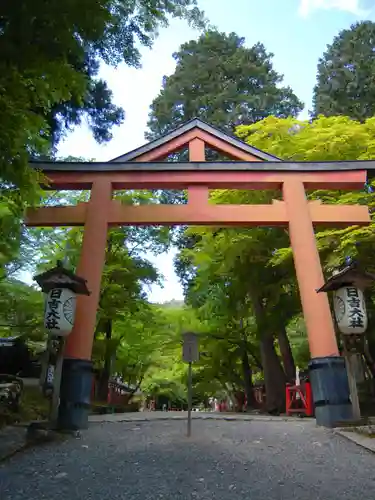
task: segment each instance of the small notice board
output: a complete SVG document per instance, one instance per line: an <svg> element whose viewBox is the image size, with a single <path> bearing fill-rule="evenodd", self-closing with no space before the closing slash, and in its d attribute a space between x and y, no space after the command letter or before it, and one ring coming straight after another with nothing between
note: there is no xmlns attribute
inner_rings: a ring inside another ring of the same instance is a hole
<svg viewBox="0 0 375 500"><path fill-rule="evenodd" d="M188 332L183 334L183 360L188 363L191 363L199 360L199 355L198 336L194 333Z"/></svg>

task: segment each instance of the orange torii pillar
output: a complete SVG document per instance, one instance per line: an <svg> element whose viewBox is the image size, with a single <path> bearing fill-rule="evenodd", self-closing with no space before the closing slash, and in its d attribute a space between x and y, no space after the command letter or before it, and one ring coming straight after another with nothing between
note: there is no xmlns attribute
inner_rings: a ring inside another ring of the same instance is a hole
<svg viewBox="0 0 375 500"><path fill-rule="evenodd" d="M311 359L309 365L310 379L312 387L317 425L332 427L339 422L350 420L353 416L348 382L344 357L340 358L327 294L318 294L317 292L324 280L311 217L302 180L298 178L287 180L283 183L283 197L286 204L289 221L289 235L292 249L305 322L307 329Z"/></svg>
<svg viewBox="0 0 375 500"><path fill-rule="evenodd" d="M102 273L104 265L107 242L108 220L112 198L112 184L108 178L97 179L92 185L90 200L86 205L86 209L83 240L80 258L77 270L77 275L87 278L87 285L90 292L90 296L77 295L76 313L73 329L67 340L63 364L61 386L58 424L60 428L74 430L87 428L92 384L92 364L91 359L98 303L99 303Z"/></svg>

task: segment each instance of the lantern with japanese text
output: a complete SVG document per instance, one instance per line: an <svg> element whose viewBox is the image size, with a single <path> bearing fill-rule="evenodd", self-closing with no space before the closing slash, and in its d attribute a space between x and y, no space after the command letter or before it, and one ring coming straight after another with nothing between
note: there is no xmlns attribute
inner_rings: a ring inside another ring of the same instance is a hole
<svg viewBox="0 0 375 500"><path fill-rule="evenodd" d="M48 293L46 299L45 306L44 327L52 334L58 336L68 336L73 327L74 321L76 297L76 293L66 288L53 288Z"/></svg>
<svg viewBox="0 0 375 500"><path fill-rule="evenodd" d="M337 326L341 333L346 334L362 334L366 332L368 322L367 317L366 306L363 292L361 289L354 286L345 286L347 287L342 287L335 291L333 297L335 317L336 318Z"/></svg>
<svg viewBox="0 0 375 500"><path fill-rule="evenodd" d="M87 288L86 281L63 267L59 261L56 267L34 278L42 289L46 295L44 319L44 326L52 336L67 337L72 330L74 323L76 296L78 294L90 295L90 293Z"/></svg>
<svg viewBox="0 0 375 500"><path fill-rule="evenodd" d="M359 270L357 264L353 263L340 271L336 271L317 292L333 292L334 313L338 330L342 333L342 339L346 352L364 352L365 339L364 334L367 328L368 321L364 294L364 290L372 285L375 280L375 275Z"/></svg>

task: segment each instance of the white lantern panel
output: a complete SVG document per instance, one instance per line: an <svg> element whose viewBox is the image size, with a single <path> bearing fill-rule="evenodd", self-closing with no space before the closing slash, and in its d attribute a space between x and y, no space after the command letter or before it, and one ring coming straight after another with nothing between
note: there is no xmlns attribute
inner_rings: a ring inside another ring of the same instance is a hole
<svg viewBox="0 0 375 500"><path fill-rule="evenodd" d="M364 295L362 290L352 286L350 287L343 287L334 292L334 311L338 327L341 332L345 334L358 334L366 332L368 322Z"/></svg>
<svg viewBox="0 0 375 500"><path fill-rule="evenodd" d="M47 295L45 305L44 327L52 334L58 336L67 336L71 332L74 323L76 300L76 294L69 289L61 288L53 288Z"/></svg>

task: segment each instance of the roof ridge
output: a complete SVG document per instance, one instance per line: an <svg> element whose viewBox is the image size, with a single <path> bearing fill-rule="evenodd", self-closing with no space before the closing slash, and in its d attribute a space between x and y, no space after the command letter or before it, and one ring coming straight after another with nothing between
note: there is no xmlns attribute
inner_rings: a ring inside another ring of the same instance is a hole
<svg viewBox="0 0 375 500"><path fill-rule="evenodd" d="M147 143L124 154L109 160L109 162L117 162L132 161L138 157L148 152L152 151L176 138L181 136L195 128L197 128L237 148L265 161L280 161L280 158L249 145L234 135L231 135L197 117L195 117L184 123L167 133Z"/></svg>

